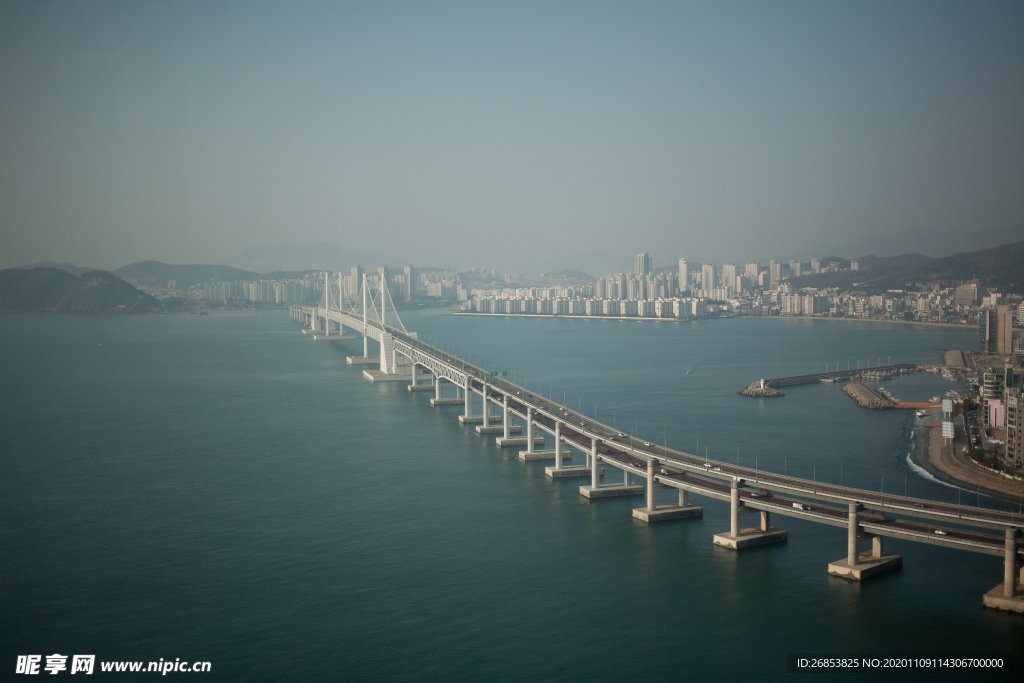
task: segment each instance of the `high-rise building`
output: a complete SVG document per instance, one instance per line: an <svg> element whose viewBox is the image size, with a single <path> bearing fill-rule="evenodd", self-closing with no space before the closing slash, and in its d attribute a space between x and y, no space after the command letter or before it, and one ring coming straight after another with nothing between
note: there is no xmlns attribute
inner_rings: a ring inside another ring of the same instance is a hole
<svg viewBox="0 0 1024 683"><path fill-rule="evenodd" d="M645 252L635 255L635 265L634 274L638 277L650 274L652 269L652 264L650 255Z"/></svg>
<svg viewBox="0 0 1024 683"><path fill-rule="evenodd" d="M996 343L996 354L1010 354L1013 350L1012 342L1013 338L1013 307L1006 304L1001 304L996 307L996 320L997 324Z"/></svg>
<svg viewBox="0 0 1024 683"><path fill-rule="evenodd" d="M769 271L770 285L774 287L782 280L782 264L773 260L769 260Z"/></svg>
<svg viewBox="0 0 1024 683"><path fill-rule="evenodd" d="M682 294L689 290L689 273L687 259L685 258L679 258L678 285L680 294Z"/></svg>
<svg viewBox="0 0 1024 683"><path fill-rule="evenodd" d="M1008 384L1012 385L1012 371L1007 368L989 368L983 372L980 395L982 406L982 417L984 426L990 426L990 404L994 401L1001 401L1004 389L1007 385L1007 379L1011 379Z"/></svg>
<svg viewBox="0 0 1024 683"><path fill-rule="evenodd" d="M1005 397L1006 401L1006 442L1005 451L1007 465L1019 467L1024 464L1024 392L1019 387L1007 390Z"/></svg>
<svg viewBox="0 0 1024 683"><path fill-rule="evenodd" d="M353 300L358 296L362 288L363 270L361 266L356 265L351 267L351 271L350 278L348 296Z"/></svg>
<svg viewBox="0 0 1024 683"><path fill-rule="evenodd" d="M713 289L716 287L715 264L703 264L701 271L701 289L705 291L705 292Z"/></svg>
<svg viewBox="0 0 1024 683"><path fill-rule="evenodd" d="M981 309L979 312L979 329L980 351L983 353L992 353L995 347L996 333L996 314L994 310L990 309Z"/></svg>
<svg viewBox="0 0 1024 683"><path fill-rule="evenodd" d="M734 264L723 264L721 270L722 276L720 285L735 293L737 287L736 281L737 271L737 266Z"/></svg>
<svg viewBox="0 0 1024 683"><path fill-rule="evenodd" d="M755 262L745 264L744 275L752 280L750 281L756 281L760 270L759 268L759 264Z"/></svg>
<svg viewBox="0 0 1024 683"><path fill-rule="evenodd" d="M403 282L403 301L410 302L414 300L416 287L415 276L415 268L410 264L408 264L403 267L403 273L404 277Z"/></svg>
<svg viewBox="0 0 1024 683"><path fill-rule="evenodd" d="M979 297L979 287L977 282L969 282L957 287L955 291L955 303L959 305L968 306L978 305Z"/></svg>

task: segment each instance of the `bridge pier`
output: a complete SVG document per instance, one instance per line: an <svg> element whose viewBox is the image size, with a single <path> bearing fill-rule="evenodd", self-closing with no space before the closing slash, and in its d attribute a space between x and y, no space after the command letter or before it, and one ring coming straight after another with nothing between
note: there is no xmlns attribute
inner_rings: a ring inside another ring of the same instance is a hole
<svg viewBox="0 0 1024 683"><path fill-rule="evenodd" d="M481 435L502 433L504 438L508 438L510 434L516 434L521 433L522 429L521 425L510 425L507 413L507 396L504 397L503 412L498 425L491 422L492 418L498 417L491 414L490 405L487 396L486 384L484 387L484 393L482 423L475 428L476 432Z"/></svg>
<svg viewBox="0 0 1024 683"><path fill-rule="evenodd" d="M443 379L439 376L435 376L435 396L430 399L429 403L432 407L455 405L460 405L464 402L461 393L461 387L455 384L457 397L451 398L442 398L442 384Z"/></svg>
<svg viewBox="0 0 1024 683"><path fill-rule="evenodd" d="M312 336L314 341L332 341L351 340L356 338L355 335L346 335L343 323L337 320L337 328L336 333L332 333L332 322L330 318L325 315L324 322L324 330L322 334L314 332Z"/></svg>
<svg viewBox="0 0 1024 683"><path fill-rule="evenodd" d="M1017 560L1019 529L1009 528L1005 530L1004 577L1003 582L995 587L983 596L983 605L988 608L997 609L1019 613L1024 613L1024 568L1020 569L1019 574Z"/></svg>
<svg viewBox="0 0 1024 683"><path fill-rule="evenodd" d="M851 580L860 581L902 567L902 557L898 555L885 555L883 549L883 538L879 536L871 536L872 542L872 549L859 554L857 546L859 531L859 512L863 507L858 503L852 501L849 505L848 520L847 557L828 564L828 574Z"/></svg>
<svg viewBox="0 0 1024 683"><path fill-rule="evenodd" d="M732 479L730 490L730 531L713 535L713 544L734 550L741 550L746 548L786 541L788 536L787 531L771 528L769 524L770 518L766 513L761 514L760 526L756 528L741 529L739 522L740 507L739 488L742 483L742 479Z"/></svg>
<svg viewBox="0 0 1024 683"><path fill-rule="evenodd" d="M512 437L511 433L522 433L522 425L511 425L511 414L509 408L509 399L508 394L504 394L502 405L502 436L497 438L495 442L498 447L506 447L527 445L528 441L528 437ZM540 439L541 445L544 441Z"/></svg>
<svg viewBox="0 0 1024 683"><path fill-rule="evenodd" d="M571 451L563 450L562 446L561 431L561 421L555 421L554 444L554 448L553 452L555 464L554 466L545 467L545 475L552 478L558 478L581 477L590 476L591 471L589 465L565 466L563 461L571 459ZM535 451L535 454L540 453Z"/></svg>
<svg viewBox="0 0 1024 683"><path fill-rule="evenodd" d="M421 378L430 378L432 375L428 369L428 373L421 375L417 373L417 363L411 363L411 382L407 389L410 392L437 391L433 381L425 384L417 382Z"/></svg>
<svg viewBox="0 0 1024 683"><path fill-rule="evenodd" d="M599 465L598 442L597 438L591 438L591 445L589 456L591 475L591 484L587 486L580 486L579 494L589 499L638 495L643 495L644 487L640 485L629 485L628 471L623 468L623 484L600 485L601 469Z"/></svg>
<svg viewBox="0 0 1024 683"><path fill-rule="evenodd" d="M489 427L487 414L489 413L486 397L486 385L483 386L483 391L482 412L478 415L472 414L471 402L473 394L471 380L467 379L465 394L464 413L458 418L460 423L465 424L482 424Z"/></svg>
<svg viewBox="0 0 1024 683"><path fill-rule="evenodd" d="M679 504L675 506L657 506L656 501L656 486L655 473L658 463L657 458L652 458L648 461L647 474L647 487L646 508L635 508L631 511L633 517L649 524L668 520L703 516L703 507L687 504L687 492L683 489L679 489Z"/></svg>

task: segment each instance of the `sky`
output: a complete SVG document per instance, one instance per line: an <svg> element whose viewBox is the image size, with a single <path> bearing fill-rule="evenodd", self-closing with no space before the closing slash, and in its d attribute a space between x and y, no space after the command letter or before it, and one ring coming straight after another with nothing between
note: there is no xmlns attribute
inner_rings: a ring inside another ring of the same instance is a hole
<svg viewBox="0 0 1024 683"><path fill-rule="evenodd" d="M147 258L174 263L227 263L249 246L328 243L420 265L536 271L558 267L630 270L637 252L650 252L657 267L685 257L694 262L918 252L936 256L1024 239L1024 1L653 1L302 2L1 0L0 5L0 268L49 260L110 269Z"/></svg>

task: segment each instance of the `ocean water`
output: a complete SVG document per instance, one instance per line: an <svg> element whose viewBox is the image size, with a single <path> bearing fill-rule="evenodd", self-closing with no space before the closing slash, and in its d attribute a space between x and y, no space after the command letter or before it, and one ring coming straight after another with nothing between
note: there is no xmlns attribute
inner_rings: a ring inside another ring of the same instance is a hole
<svg viewBox="0 0 1024 683"><path fill-rule="evenodd" d="M100 317L3 315L0 339L0 679L13 679L17 654L95 654L102 660L209 660L210 674L169 674L206 680L417 681L538 680L778 680L821 677L786 670L792 654L1001 655L1019 666L1024 653L1024 619L981 608L981 595L1002 580L1002 559L888 540L886 550L904 555L903 570L859 585L827 576L826 564L846 554L846 531L780 517L789 543L737 553L713 547L710 536L729 527L726 505L705 499L704 518L647 527L629 516L639 499L588 501L578 495L579 480L548 480L540 463L527 463L457 423L458 407L434 409L399 383L367 383L343 356L361 351L361 342L311 343L280 310L203 316ZM813 372L835 362L938 362L944 349L976 344L972 330L828 321L725 320L696 324L468 317L418 310L402 317L421 337L646 439L791 474L967 504L1001 505L982 493L954 489L907 463L917 422L911 413L864 411L832 385L791 387L780 400L748 400L735 393L757 377ZM892 380L885 385L900 398L923 400L951 386L938 376L921 374Z"/></svg>

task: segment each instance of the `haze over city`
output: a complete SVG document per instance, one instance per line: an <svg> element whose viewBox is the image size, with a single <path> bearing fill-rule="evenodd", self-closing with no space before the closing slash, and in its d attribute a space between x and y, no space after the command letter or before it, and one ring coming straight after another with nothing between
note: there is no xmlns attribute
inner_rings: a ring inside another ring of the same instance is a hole
<svg viewBox="0 0 1024 683"><path fill-rule="evenodd" d="M7 2L0 6L0 213L3 244L0 268L51 260L109 269L146 258L178 263L230 261L246 248L283 242L330 243L407 262L453 267L629 269L628 255L649 250L659 267L682 257L711 261L916 252L937 256L1015 241L1024 229L1024 86L1023 6L1020 2L784 3L405 3L63 3Z"/></svg>

